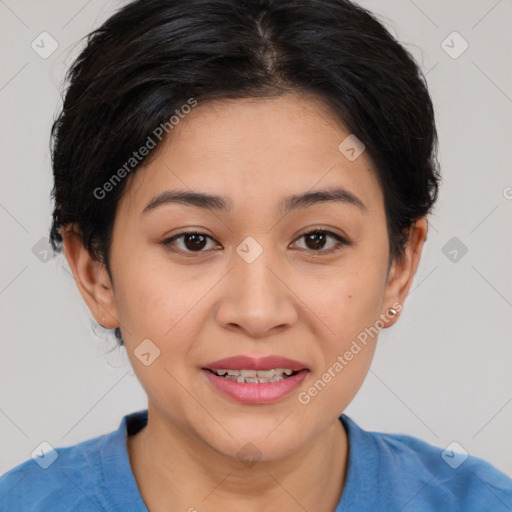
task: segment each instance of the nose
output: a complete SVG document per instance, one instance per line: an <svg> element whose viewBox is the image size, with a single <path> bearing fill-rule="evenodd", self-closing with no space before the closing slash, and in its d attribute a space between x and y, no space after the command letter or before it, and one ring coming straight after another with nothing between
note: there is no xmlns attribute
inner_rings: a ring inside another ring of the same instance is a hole
<svg viewBox="0 0 512 512"><path fill-rule="evenodd" d="M292 289L290 273L285 271L284 266L279 264L278 260L271 255L271 249L265 248L261 254L251 263L235 254L234 260L234 267L225 277L222 296L216 310L216 315L219 325L228 330L245 331L246 335L256 339L268 336L293 325L297 321L298 311L296 305L297 297Z"/></svg>

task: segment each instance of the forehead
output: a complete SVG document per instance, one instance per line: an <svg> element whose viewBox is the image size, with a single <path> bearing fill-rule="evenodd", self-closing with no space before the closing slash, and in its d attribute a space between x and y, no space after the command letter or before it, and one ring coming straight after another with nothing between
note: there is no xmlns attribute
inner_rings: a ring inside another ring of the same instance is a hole
<svg viewBox="0 0 512 512"><path fill-rule="evenodd" d="M201 191L227 198L231 213L244 206L264 206L282 213L284 197L327 189L344 189L358 198L372 209L379 210L383 205L383 198L369 156L363 151L359 157L350 160L339 148L351 134L322 101L314 97L290 93L279 97L219 100L201 103L180 119L148 163L131 176L118 208L131 215L140 215L152 199L166 191Z"/></svg>

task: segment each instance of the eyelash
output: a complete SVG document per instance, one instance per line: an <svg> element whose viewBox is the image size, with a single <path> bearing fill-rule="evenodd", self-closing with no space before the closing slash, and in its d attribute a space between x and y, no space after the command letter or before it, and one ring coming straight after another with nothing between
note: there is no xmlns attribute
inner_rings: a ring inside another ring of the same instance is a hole
<svg viewBox="0 0 512 512"><path fill-rule="evenodd" d="M321 229L314 229L316 230L309 231L299 236L297 240L307 236L308 235L321 233L329 236L333 238L337 241L336 245L330 249L310 250L306 249L307 252L324 255L334 253L340 250L345 246L349 246L354 243L330 231ZM193 231L188 232L182 232L169 238L160 243L168 250L172 252L181 252L188 255L195 254L200 254L206 252L205 250L194 251L171 248L174 241L187 235L200 235L213 240L213 238L204 233Z"/></svg>

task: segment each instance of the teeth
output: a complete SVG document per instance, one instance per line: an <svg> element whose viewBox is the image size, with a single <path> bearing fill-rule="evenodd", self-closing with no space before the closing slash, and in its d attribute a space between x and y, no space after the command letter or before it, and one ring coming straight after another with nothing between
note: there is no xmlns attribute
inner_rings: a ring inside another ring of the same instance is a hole
<svg viewBox="0 0 512 512"><path fill-rule="evenodd" d="M241 376L246 378L249 377L256 377L258 372L255 370L240 370L240 372Z"/></svg>
<svg viewBox="0 0 512 512"><path fill-rule="evenodd" d="M260 370L262 371L257 371L257 377L266 379L271 378L275 375L274 370Z"/></svg>
<svg viewBox="0 0 512 512"><path fill-rule="evenodd" d="M239 370L227 369L211 370L216 374L225 378L241 383L263 383L276 382L284 379L293 374L293 370L279 368L281 369L260 370L256 371L256 370L243 369Z"/></svg>

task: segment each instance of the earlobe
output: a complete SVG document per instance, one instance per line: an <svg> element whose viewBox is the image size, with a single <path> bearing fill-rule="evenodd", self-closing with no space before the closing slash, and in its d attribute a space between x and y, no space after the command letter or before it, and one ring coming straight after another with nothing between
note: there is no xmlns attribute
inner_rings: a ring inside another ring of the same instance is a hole
<svg viewBox="0 0 512 512"><path fill-rule="evenodd" d="M92 257L84 246L81 238L77 231L74 230L74 226L62 228L62 233L64 253L74 277L79 290L89 309L97 322L106 328L112 329L119 326L112 285L104 264Z"/></svg>
<svg viewBox="0 0 512 512"><path fill-rule="evenodd" d="M394 261L389 274L383 303L386 307L386 311L383 315L388 319L385 327L389 327L395 323L397 319L405 301L421 258L422 249L427 235L428 225L425 217L421 217L412 225L410 230L407 244L402 258L398 261ZM394 309L396 314L389 314L389 309Z"/></svg>

